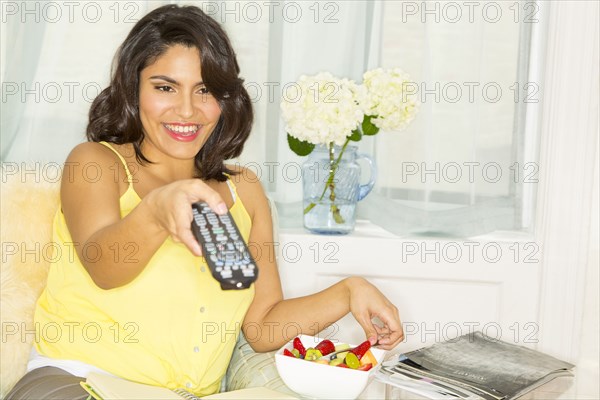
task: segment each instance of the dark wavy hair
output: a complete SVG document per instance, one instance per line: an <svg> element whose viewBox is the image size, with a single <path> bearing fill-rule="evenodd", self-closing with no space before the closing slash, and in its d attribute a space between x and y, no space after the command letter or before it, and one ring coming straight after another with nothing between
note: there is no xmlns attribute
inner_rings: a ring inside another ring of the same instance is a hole
<svg viewBox="0 0 600 400"><path fill-rule="evenodd" d="M110 85L97 96L91 105L86 133L87 139L94 142L105 141L117 144L132 143L139 163L150 162L142 153L140 146L145 136L139 114L139 79L141 71L166 52L170 46L179 45L196 48L200 51L202 77L204 84L220 105L221 116L211 135L195 158L197 176L202 179L226 180L225 174L236 173L224 167L224 160L239 156L252 128L253 112L250 98L244 87L235 53L225 32L218 23L207 15L199 7L168 5L153 10L138 21L116 53L112 68Z"/></svg>

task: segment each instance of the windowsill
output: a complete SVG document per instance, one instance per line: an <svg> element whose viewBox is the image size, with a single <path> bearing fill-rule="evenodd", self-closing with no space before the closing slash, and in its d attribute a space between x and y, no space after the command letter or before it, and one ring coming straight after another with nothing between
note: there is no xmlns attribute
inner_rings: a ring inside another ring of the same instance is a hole
<svg viewBox="0 0 600 400"><path fill-rule="evenodd" d="M530 242L536 239L534 234L523 230L513 230L514 210L498 204L491 206L478 205L467 209L462 207L451 209L424 210L412 207L402 206L398 203L391 207L389 201L376 195L371 195L358 205L357 213L362 219L357 220L355 232L346 236L363 238L406 239L416 239L428 241L439 241L452 240L456 241L499 242ZM345 236L334 236L312 234L303 228L302 203L277 203L279 218L279 226L282 232L306 236L306 235L321 236L332 238L340 238ZM494 227L496 231L488 232ZM489 231L484 234L479 233Z"/></svg>
<svg viewBox="0 0 600 400"><path fill-rule="evenodd" d="M383 238L388 239L396 239L400 237L367 220L357 220L356 223L355 229L352 233L345 235L324 235L312 233L300 226L296 227L284 227L280 228L280 233L283 234L318 237L326 238L329 241L336 238L352 237L370 239L379 239Z"/></svg>
<svg viewBox="0 0 600 400"><path fill-rule="evenodd" d="M405 240L438 241L454 241L475 242L522 243L535 241L535 237L532 233L520 231L497 231L486 234L469 237L455 237L447 235L397 235L366 219L356 220L355 230L351 233L347 235L325 235L312 233L300 226L282 226L279 231L280 235L300 237L309 237L313 239L318 239L329 242L337 240L348 240L345 238L360 239L377 239L396 240L401 241Z"/></svg>

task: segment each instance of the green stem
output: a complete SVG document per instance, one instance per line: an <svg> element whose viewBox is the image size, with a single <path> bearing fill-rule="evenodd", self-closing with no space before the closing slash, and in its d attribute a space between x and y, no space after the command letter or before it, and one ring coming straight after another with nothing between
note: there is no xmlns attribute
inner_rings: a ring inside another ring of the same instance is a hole
<svg viewBox="0 0 600 400"><path fill-rule="evenodd" d="M334 161L333 143L330 143L329 149L330 163L331 165L328 179L325 185L322 193L319 199L319 203L323 199L328 188L330 189L330 200L333 201L335 200L335 193L334 191L335 187L334 180L337 169L342 158L344 152L351 139L347 138L336 160ZM345 223L338 206L332 203L331 208L334 218L337 223ZM306 214L316 206L316 204L311 202L304 210L304 214Z"/></svg>

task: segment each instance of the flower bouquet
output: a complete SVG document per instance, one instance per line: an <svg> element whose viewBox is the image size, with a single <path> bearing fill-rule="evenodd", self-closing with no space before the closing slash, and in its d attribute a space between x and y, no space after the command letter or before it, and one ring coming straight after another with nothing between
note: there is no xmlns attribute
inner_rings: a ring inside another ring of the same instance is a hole
<svg viewBox="0 0 600 400"><path fill-rule="evenodd" d="M329 172L319 198L305 205L304 214L308 214L327 195L330 201L330 210L335 221L340 224L345 222L336 201L336 174L345 151L351 141L358 142L365 135L369 136L377 134L380 129L398 131L404 129L415 117L418 107L417 99L404 91L411 78L399 69L379 69L364 72L363 83L359 85L350 80L337 78L326 71L313 76L301 76L296 85L299 94L292 99L284 97L281 103L281 108L290 149L300 156L307 156L319 145L326 146L329 154Z"/></svg>

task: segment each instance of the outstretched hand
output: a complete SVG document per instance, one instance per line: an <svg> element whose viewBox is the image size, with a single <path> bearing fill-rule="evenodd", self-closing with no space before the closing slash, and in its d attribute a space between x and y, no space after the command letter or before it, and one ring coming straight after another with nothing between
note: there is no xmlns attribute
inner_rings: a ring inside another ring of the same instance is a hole
<svg viewBox="0 0 600 400"><path fill-rule="evenodd" d="M351 278L350 287L350 310L354 317L364 330L367 338L373 345L377 344L382 348L386 350L390 350L400 343L404 338L404 334L399 315L398 310L378 289L366 280L362 278ZM384 325L380 326L372 321L376 316Z"/></svg>
<svg viewBox="0 0 600 400"><path fill-rule="evenodd" d="M219 214L225 214L227 211L227 207L218 193L211 188L199 179L188 179L174 182L159 188L153 191L147 196L148 200L148 205L150 206L156 223L168 232L175 241L181 242L189 248L192 253L198 256L202 255L201 247L196 240L191 230L191 224L193 217L191 204L200 201L206 201L212 210Z"/></svg>

